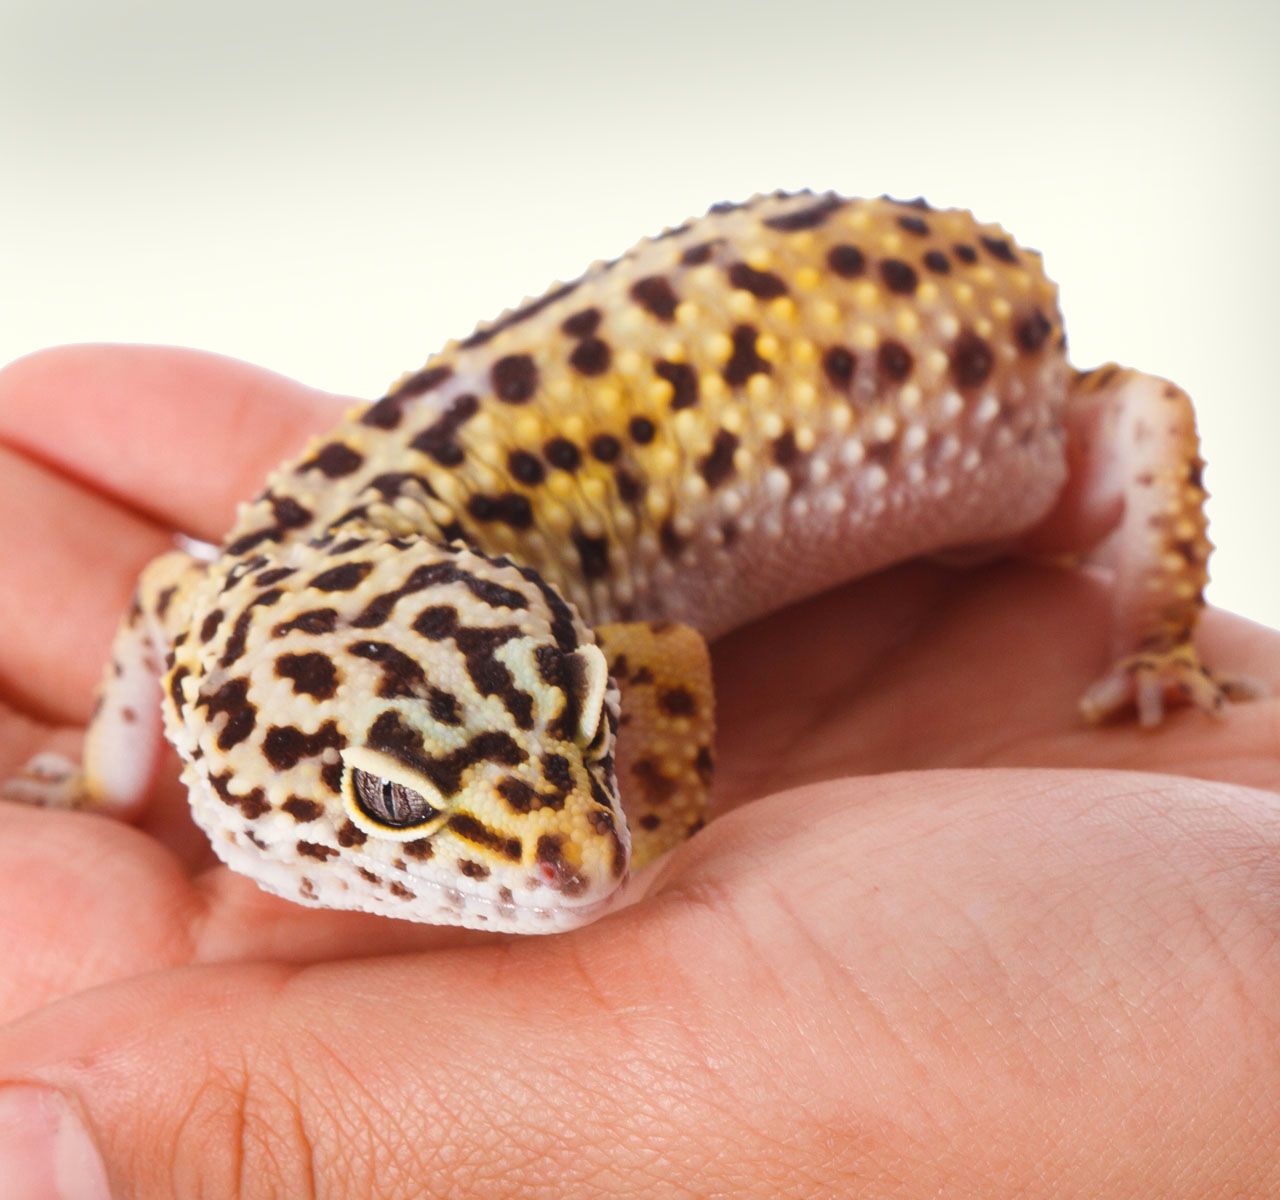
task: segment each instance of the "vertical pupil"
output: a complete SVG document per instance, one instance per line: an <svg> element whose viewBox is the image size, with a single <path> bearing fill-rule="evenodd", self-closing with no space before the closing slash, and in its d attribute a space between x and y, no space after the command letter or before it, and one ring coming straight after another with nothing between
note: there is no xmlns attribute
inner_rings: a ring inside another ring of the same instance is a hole
<svg viewBox="0 0 1280 1200"><path fill-rule="evenodd" d="M411 788L357 769L352 772L353 797L359 807L374 820L398 828L405 828L426 823L440 816L440 810L434 807L423 795Z"/></svg>

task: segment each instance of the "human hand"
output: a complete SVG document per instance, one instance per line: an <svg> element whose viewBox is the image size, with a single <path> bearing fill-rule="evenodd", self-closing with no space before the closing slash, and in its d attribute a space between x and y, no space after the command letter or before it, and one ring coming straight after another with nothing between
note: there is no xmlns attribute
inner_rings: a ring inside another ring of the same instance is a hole
<svg viewBox="0 0 1280 1200"><path fill-rule="evenodd" d="M168 764L136 828L90 815L0 806L0 1083L47 1085L91 1131L115 1196L1004 1196L1266 1196L1280 1193L1280 703L1235 706L1220 723L1183 711L1158 732L1077 727L1074 699L1106 661L1106 584L1087 575L1008 565L963 574L918 564L842 589L733 634L715 647L720 714L718 819L666 862L640 902L580 931L551 938L503 938L291 906L214 864ZM239 364L182 351L83 347L35 355L0 372L0 778L43 748L73 753L114 623L139 567L179 531L215 539L270 467L335 418L345 402ZM1280 685L1280 635L1211 613L1201 640L1207 661ZM0 1090L0 1150L52 1126L59 1110L45 1105L26 1123Z"/></svg>

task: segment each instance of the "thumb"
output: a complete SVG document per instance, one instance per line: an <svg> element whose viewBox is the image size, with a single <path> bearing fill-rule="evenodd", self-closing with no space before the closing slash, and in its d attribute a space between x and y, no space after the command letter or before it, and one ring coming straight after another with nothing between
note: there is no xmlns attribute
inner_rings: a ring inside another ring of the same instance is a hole
<svg viewBox="0 0 1280 1200"><path fill-rule="evenodd" d="M53 1196L90 1200L196 1197L375 1197L555 1195L555 1159L572 1155L581 1169L591 1150L562 1138L561 1121L581 1132L601 1100L585 1072L573 1088L558 1082L548 1095L531 1095L519 1080L551 1081L580 1055L601 1053L594 998L582 986L550 986L562 953L553 948L495 945L470 951L299 968L250 965L187 968L100 988L54 1005L0 1033L0 1194L8 1200Z"/></svg>

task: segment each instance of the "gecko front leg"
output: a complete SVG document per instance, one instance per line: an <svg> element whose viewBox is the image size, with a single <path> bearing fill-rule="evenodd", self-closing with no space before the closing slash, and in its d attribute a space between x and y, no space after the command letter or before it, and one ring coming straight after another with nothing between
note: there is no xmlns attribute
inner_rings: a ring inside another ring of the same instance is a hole
<svg viewBox="0 0 1280 1200"><path fill-rule="evenodd" d="M713 768L714 702L709 653L703 636L689 626L660 622L623 622L598 625L594 631L621 692L621 715L617 739L616 764L619 792L632 835L632 867L641 868L695 833L704 823Z"/></svg>
<svg viewBox="0 0 1280 1200"><path fill-rule="evenodd" d="M1217 676L1201 663L1192 638L1202 611L1209 553L1201 461L1193 407L1185 391L1164 379L1112 364L1075 375L1065 416L1072 476L1048 529L1079 539L1083 531L1107 530L1105 538L1090 550L1090 558L1113 567L1115 574L1112 628L1113 665L1081 697L1081 713L1094 724L1135 708L1142 726L1159 725L1168 703L1188 702L1211 714L1220 712L1228 700L1252 698L1261 690L1250 681Z"/></svg>
<svg viewBox="0 0 1280 1200"><path fill-rule="evenodd" d="M140 575L133 600L118 625L86 733L81 764L54 755L37 755L4 789L4 798L51 807L88 809L122 816L137 807L146 795L163 741L161 681L174 640L185 638L194 587L204 575L204 565L184 552L174 551L152 560Z"/></svg>

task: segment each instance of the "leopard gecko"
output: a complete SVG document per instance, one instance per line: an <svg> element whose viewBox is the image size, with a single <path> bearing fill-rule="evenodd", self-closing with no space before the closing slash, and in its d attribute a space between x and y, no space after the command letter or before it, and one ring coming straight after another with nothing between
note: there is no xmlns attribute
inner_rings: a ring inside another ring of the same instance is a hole
<svg viewBox="0 0 1280 1200"><path fill-rule="evenodd" d="M1010 541L1059 505L1115 502L1114 664L1081 699L1087 720L1128 714L1155 725L1172 699L1216 712L1238 689L1202 668L1193 645L1209 553L1193 406L1178 386L1114 364L1083 372L1069 366L1062 317L1039 255L962 210L804 192L718 205L455 340L273 473L209 562L177 550L148 566L118 633L79 771L60 794L99 811L128 810L146 791L162 730L180 754L195 817L226 864L296 902L504 932L569 930L607 911L627 876L701 827L713 768L713 700L706 640L811 593L914 556Z"/></svg>

